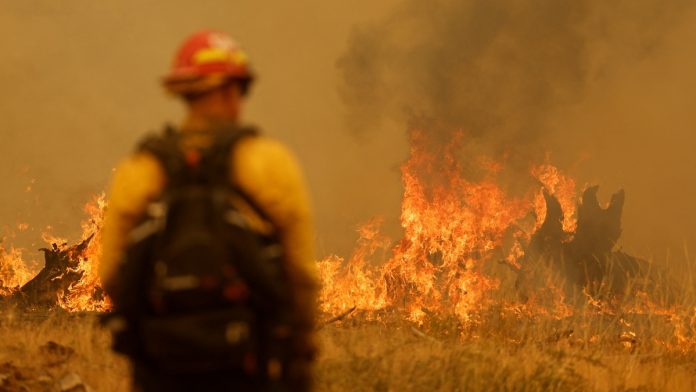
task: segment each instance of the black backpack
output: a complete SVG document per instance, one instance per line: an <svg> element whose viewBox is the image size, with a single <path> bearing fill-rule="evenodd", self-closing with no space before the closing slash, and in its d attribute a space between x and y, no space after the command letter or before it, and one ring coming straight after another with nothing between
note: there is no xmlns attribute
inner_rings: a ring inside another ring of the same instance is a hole
<svg viewBox="0 0 696 392"><path fill-rule="evenodd" d="M275 234L262 234L252 229L231 200L235 198L247 204L262 218L267 217L245 193L231 183L231 155L238 140L256 135L253 128L227 128L212 132L215 141L209 149L184 153L180 146L181 139L188 136L168 127L162 135L147 138L140 146L140 150L157 157L166 173L167 183L160 200L150 205L143 222L131 232L129 245L119 273L117 289L113 295L114 311L109 324L115 325L114 349L165 372L182 373L233 371L251 376L280 378L290 355L289 351L292 328L291 293L282 260L282 248Z"/></svg>

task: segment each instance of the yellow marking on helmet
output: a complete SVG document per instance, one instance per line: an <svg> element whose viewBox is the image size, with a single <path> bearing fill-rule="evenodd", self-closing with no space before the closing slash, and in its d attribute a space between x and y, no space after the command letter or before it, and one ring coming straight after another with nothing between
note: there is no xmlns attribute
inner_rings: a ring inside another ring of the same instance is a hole
<svg viewBox="0 0 696 392"><path fill-rule="evenodd" d="M198 65L221 62L232 63L238 65L243 65L247 63L248 57L244 52L240 50L230 51L224 48L205 48L207 49L202 49L195 53L194 58L194 62Z"/></svg>
<svg viewBox="0 0 696 392"><path fill-rule="evenodd" d="M222 48L205 48L207 49L202 49L196 52L194 56L194 62L199 65L220 62L230 62L230 52Z"/></svg>

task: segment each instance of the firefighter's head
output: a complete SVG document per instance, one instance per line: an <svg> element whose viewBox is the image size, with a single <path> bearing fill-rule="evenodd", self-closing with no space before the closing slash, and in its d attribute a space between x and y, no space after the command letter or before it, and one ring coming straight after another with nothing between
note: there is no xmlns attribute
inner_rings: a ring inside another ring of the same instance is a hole
<svg viewBox="0 0 696 392"><path fill-rule="evenodd" d="M184 41L177 53L170 72L163 80L163 85L169 93L179 96L187 103L189 110L204 116L213 117L217 119L236 120L239 116L240 108L243 97L248 93L254 78L249 66L247 56L230 36L222 32L205 30L194 34Z"/></svg>

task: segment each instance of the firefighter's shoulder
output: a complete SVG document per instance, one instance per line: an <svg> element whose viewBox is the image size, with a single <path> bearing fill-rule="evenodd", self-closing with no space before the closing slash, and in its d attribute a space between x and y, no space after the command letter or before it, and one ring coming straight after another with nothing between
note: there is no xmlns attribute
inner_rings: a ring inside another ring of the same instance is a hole
<svg viewBox="0 0 696 392"><path fill-rule="evenodd" d="M232 156L233 180L250 193L253 198L272 209L271 213L282 220L292 218L287 215L309 215L309 209L303 174L295 156L283 143L270 137L264 136L258 136L243 139L236 147Z"/></svg>
<svg viewBox="0 0 696 392"><path fill-rule="evenodd" d="M153 155L143 152L137 152L122 160L118 165L115 170L111 185L109 207L120 210L126 213L138 213L140 209L144 208L146 203L153 200L161 193L165 179L164 171L159 161Z"/></svg>

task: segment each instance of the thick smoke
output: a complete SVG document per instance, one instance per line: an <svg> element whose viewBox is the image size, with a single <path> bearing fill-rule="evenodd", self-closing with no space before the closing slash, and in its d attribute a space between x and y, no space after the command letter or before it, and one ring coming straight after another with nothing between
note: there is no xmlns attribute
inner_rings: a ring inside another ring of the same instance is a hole
<svg viewBox="0 0 696 392"><path fill-rule="evenodd" d="M349 109L347 115L350 128L359 135L373 128L386 118L396 119L406 126L425 129L445 141L452 131L463 129L469 137L494 148L515 155L543 151L543 137L552 131L547 121L555 109L576 103L582 99L589 81L605 77L620 68L623 62L641 60L656 46L689 2L652 0L609 2L588 0L567 2L552 0L530 1L446 0L428 1L406 0L387 18L356 28L349 41L347 51L337 63L344 77L340 92Z"/></svg>
<svg viewBox="0 0 696 392"><path fill-rule="evenodd" d="M671 262L689 260L688 251L696 248L696 185L693 125L696 121L693 109L696 59L692 44L696 34L693 2L684 0L570 1L404 0L387 16L355 27L337 64L342 77L339 90L346 107L345 118L353 137L368 144L390 137L375 131L396 123L405 131L420 127L438 144L450 140L453 131L464 130L468 141L462 161L479 154L507 160L509 171L507 182L526 181L529 165L544 160L550 153L551 161L577 178L580 188L588 184L601 184L603 197L620 188L626 189L623 245L643 256Z"/></svg>

